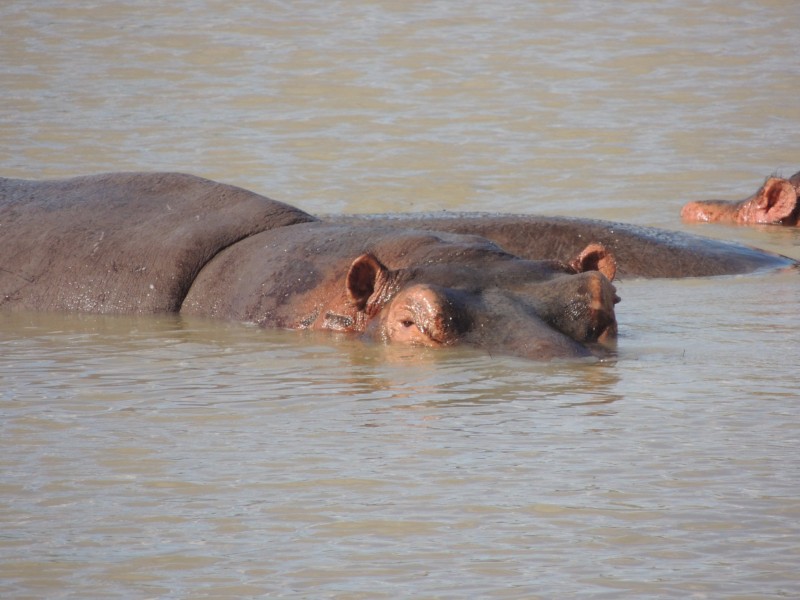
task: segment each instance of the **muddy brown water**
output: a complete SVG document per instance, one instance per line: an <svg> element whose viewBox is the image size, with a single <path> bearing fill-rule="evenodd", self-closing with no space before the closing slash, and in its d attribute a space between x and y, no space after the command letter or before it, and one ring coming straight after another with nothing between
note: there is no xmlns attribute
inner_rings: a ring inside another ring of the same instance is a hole
<svg viewBox="0 0 800 600"><path fill-rule="evenodd" d="M440 352L363 344L354 340L168 317L138 318L22 314L0 315L0 596L7 598L786 598L800 597L800 326L800 278L790 272L720 279L621 281L619 357L607 362L536 363L460 350ZM686 199L747 196L771 172L793 173L798 164L797 53L800 43L793 2L444 2L232 2L211 1L69 3L13 0L0 5L0 176L44 178L120 170L181 170L237 184L315 212L375 212L448 209L532 212L615 219L735 239L800 258L800 233L788 230L685 226L677 216Z"/></svg>

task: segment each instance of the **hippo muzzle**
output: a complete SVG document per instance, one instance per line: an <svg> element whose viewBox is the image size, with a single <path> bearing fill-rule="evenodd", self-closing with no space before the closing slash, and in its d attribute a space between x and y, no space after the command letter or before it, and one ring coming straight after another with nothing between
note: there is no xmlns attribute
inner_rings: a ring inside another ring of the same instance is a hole
<svg viewBox="0 0 800 600"><path fill-rule="evenodd" d="M492 288L481 290L454 289L430 284L411 285L396 294L368 330L369 334L384 341L434 347L460 345L470 345L487 351L538 359L546 359L604 354L614 345L617 329L614 306L619 301L614 286L600 272L588 272L575 275L563 275L552 280L524 285L517 289Z"/></svg>

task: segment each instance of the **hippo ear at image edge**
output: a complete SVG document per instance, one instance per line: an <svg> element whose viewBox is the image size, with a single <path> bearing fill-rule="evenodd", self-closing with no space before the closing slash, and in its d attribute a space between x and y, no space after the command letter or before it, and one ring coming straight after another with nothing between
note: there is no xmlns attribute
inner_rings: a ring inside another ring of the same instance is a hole
<svg viewBox="0 0 800 600"><path fill-rule="evenodd" d="M576 273L580 273L588 271L598 271L604 275L609 281L613 281L616 274L617 266L616 260L612 253L601 244L597 243L591 243L582 250L577 257L568 264Z"/></svg>
<svg viewBox="0 0 800 600"><path fill-rule="evenodd" d="M757 194L755 205L756 215L756 222L776 223L791 216L797 208L798 197L794 187L788 180L772 177L766 181Z"/></svg>
<svg viewBox="0 0 800 600"><path fill-rule="evenodd" d="M366 307L369 299L380 285L380 281L388 274L388 270L373 254L363 254L353 261L349 269L346 280L346 287L348 296L358 310L363 311Z"/></svg>

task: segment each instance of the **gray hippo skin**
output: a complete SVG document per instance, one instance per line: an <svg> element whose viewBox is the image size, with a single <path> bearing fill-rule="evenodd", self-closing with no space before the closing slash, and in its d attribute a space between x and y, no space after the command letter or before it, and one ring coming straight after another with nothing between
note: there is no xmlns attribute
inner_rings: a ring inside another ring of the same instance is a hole
<svg viewBox="0 0 800 600"><path fill-rule="evenodd" d="M615 259L617 265L616 278L670 278L703 277L752 273L757 271L784 268L796 264L793 260L740 244L655 228L601 220L516 214L462 213L439 212L427 214L355 215L339 215L327 217L331 221L355 226L383 224L420 229L480 235L498 244L505 250L520 257L535 260L547 258L567 262L588 242L600 243Z"/></svg>
<svg viewBox="0 0 800 600"><path fill-rule="evenodd" d="M0 179L0 310L76 311L97 313L138 314L170 312L255 322L262 326L347 332L381 340L434 347L467 344L494 352L540 359L601 355L616 339L615 303L619 301L612 283L618 265L604 244L629 244L658 253L675 252L671 269L659 268L656 276L711 275L790 265L790 260L738 246L641 229L619 238L622 225L572 221L569 234L551 235L544 220L486 216L449 217L447 222L409 217L399 220L357 217L353 222L325 222L290 206L239 188L187 175L164 173L122 173L43 182ZM619 270L631 275L653 275L640 260L628 263L625 249Z"/></svg>

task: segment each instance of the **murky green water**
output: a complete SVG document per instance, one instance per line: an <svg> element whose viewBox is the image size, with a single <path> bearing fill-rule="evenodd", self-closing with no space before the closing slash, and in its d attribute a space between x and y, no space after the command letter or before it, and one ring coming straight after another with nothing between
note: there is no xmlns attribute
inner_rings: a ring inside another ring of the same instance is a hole
<svg viewBox="0 0 800 600"><path fill-rule="evenodd" d="M183 319L0 314L0 595L4 598L682 598L791 598L800 595L800 466L800 377L800 281L796 273L734 278L619 282L620 357L607 363L535 363L462 351L440 352L368 345L353 340ZM800 233L786 230L686 227L677 218L685 199L748 196L770 172L798 170L797 51L800 41L790 2L525 3L185 2L73 4L13 1L0 5L0 175L39 178L118 170L182 170L240 185L315 212L462 209L585 215L694 231L753 244L800 258Z"/></svg>

